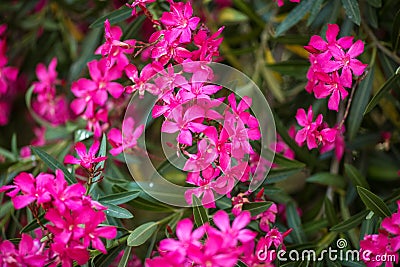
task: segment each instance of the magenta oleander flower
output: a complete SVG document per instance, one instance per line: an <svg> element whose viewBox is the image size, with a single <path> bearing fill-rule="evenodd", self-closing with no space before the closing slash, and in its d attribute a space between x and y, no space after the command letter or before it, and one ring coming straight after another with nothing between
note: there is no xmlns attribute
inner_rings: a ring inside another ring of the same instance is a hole
<svg viewBox="0 0 400 267"><path fill-rule="evenodd" d="M14 178L14 185L0 187L0 192L7 191L11 189L13 190L6 194L11 197L15 208L19 209L23 208L37 200L37 204L43 204L51 201L51 196L47 188L48 184L54 184L54 176L50 174L41 173L35 178L31 173L22 172ZM17 195L19 191L23 195Z"/></svg>
<svg viewBox="0 0 400 267"><path fill-rule="evenodd" d="M217 159L218 155L216 148L212 144L208 143L205 139L203 139L198 142L197 146L198 150L196 154L189 154L189 158L186 162L184 166L183 170L188 171L197 172L207 168L209 166Z"/></svg>
<svg viewBox="0 0 400 267"><path fill-rule="evenodd" d="M381 226L384 229L388 232L394 235L399 236L400 236L400 201L397 201L398 210L397 212L392 214L391 217L388 217L383 220Z"/></svg>
<svg viewBox="0 0 400 267"><path fill-rule="evenodd" d="M125 4L129 7L132 8L132 16L136 16L137 15L136 10L136 6L137 6L142 9L146 9L146 4L152 3L156 1L154 0L134 0L132 4Z"/></svg>
<svg viewBox="0 0 400 267"><path fill-rule="evenodd" d="M89 209L88 212L85 212L84 215L81 215L84 219L85 226L83 230L82 236L83 240L83 245L87 248L91 242L93 248L94 248L105 254L107 254L106 248L100 238L112 239L116 237L117 231L115 226L105 226L99 227L99 224L106 220L106 216L104 212L100 211L94 211L93 209Z"/></svg>
<svg viewBox="0 0 400 267"><path fill-rule="evenodd" d="M91 170L93 169L96 164L102 161L104 161L108 158L106 156L96 157L96 153L98 152L100 146L100 142L97 140L95 140L87 152L86 146L81 142L76 143L75 146L76 153L78 154L79 159L74 157L71 155L66 155L64 162L66 164L79 164L84 168Z"/></svg>
<svg viewBox="0 0 400 267"><path fill-rule="evenodd" d="M218 210L213 217L213 220L216 226L218 227L219 231L216 231L216 229L212 228L208 231L212 234L218 234L223 238L223 242L220 246L230 246L235 247L239 241L242 243L246 243L252 241L256 237L257 233L244 228L251 222L251 216L249 211L242 211L234 220L231 226L228 214L222 210Z"/></svg>
<svg viewBox="0 0 400 267"><path fill-rule="evenodd" d="M185 3L181 2L176 3L172 2L170 4L170 12L164 12L160 20L163 24L167 26L167 29L165 33L165 37L168 42L172 42L179 38L179 42L184 43L189 43L192 38L192 33L196 28L201 18L196 17L192 17L193 13L193 10L190 2Z"/></svg>
<svg viewBox="0 0 400 267"><path fill-rule="evenodd" d="M207 208L215 208L215 199L214 192L216 188L216 182L213 180L220 175L220 170L210 166L200 172L190 172L188 173L186 182L190 184L198 186L197 188L190 188L185 191L185 198L188 204L192 204L192 194L196 195L202 201L202 205Z"/></svg>
<svg viewBox="0 0 400 267"><path fill-rule="evenodd" d="M82 116L87 120L87 124L86 129L93 132L95 138L99 138L102 134L104 132L108 129L109 126L108 121L108 110L105 108L99 108L92 116L88 117Z"/></svg>
<svg viewBox="0 0 400 267"><path fill-rule="evenodd" d="M190 219L186 218L178 222L176 229L176 235L178 240L170 238L162 240L159 245L159 250L164 253L169 252L175 252L173 256L177 257L179 262L183 262L187 255L187 249L190 247L195 247L199 249L201 248L200 240L203 236L205 232L204 226L193 230L193 223Z"/></svg>
<svg viewBox="0 0 400 267"><path fill-rule="evenodd" d="M53 58L50 62L48 68L42 63L39 63L36 67L36 74L39 80L39 81L33 83L34 88L34 92L38 94L55 94L55 90L56 90L55 86L61 82L57 79L58 74L56 70L57 62L57 58Z"/></svg>
<svg viewBox="0 0 400 267"><path fill-rule="evenodd" d="M140 98L143 98L145 91L146 91L156 96L159 92L159 88L158 88L152 83L148 82L149 80L156 72L153 68L152 64L149 64L144 67L143 68L140 73L140 77L139 78L139 73L136 66L132 64L128 64L125 68L125 70L126 76L135 84L125 87L126 93L131 93L136 91L140 92L139 93Z"/></svg>
<svg viewBox="0 0 400 267"><path fill-rule="evenodd" d="M23 233L21 240L18 246L18 251L15 247L13 243L7 240L0 241L0 266L10 267L13 266L20 266L37 267L44 266L48 263L49 259L47 251L45 251L44 244L42 244L38 238L34 239L27 234Z"/></svg>
<svg viewBox="0 0 400 267"><path fill-rule="evenodd" d="M197 121L204 119L204 110L196 106L189 107L187 110L184 110L183 106L178 106L172 110L167 119L162 123L161 131L167 133L172 133L179 132L177 139L178 143L187 145L192 146L192 133L199 133L205 130L207 126Z"/></svg>
<svg viewBox="0 0 400 267"><path fill-rule="evenodd" d="M108 68L114 66L119 70L122 71L125 66L129 64L129 60L125 54L132 54L134 50L136 42L135 40L130 40L120 41L122 34L122 29L118 26L111 26L108 18L104 23L105 32L105 36L106 42L96 49L95 54L100 54L104 57L105 55L107 64L106 65Z"/></svg>
<svg viewBox="0 0 400 267"><path fill-rule="evenodd" d="M212 61L214 57L218 57L220 55L219 51L219 47L224 39L222 37L218 38L221 34L224 28L225 27L220 27L216 32L210 35L209 31L204 29L200 29L193 38L194 43L199 49L192 52L192 60L208 61Z"/></svg>
<svg viewBox="0 0 400 267"><path fill-rule="evenodd" d="M316 98L321 99L319 98L324 98L330 95L328 103L328 109L338 111L340 101L346 98L348 94L347 90L345 89L343 85L345 82L342 77L341 78L336 70L329 75L325 73L317 73L316 75L320 82L314 89L314 93Z"/></svg>
<svg viewBox="0 0 400 267"><path fill-rule="evenodd" d="M310 40L309 45L305 47L309 52L314 53L318 51L320 52L324 52L328 50L328 49L332 47L336 47L340 49L347 49L351 47L354 36L349 36L341 37L338 41L337 38L340 30L338 25L336 24L328 24L326 34L326 42L321 36L317 35L312 36Z"/></svg>
<svg viewBox="0 0 400 267"><path fill-rule="evenodd" d="M367 235L360 242L360 259L365 263L367 267L374 267L381 266L383 262L382 259L382 255L393 256L396 260L396 264L398 261L399 255L393 247L391 243L391 239L386 235L382 233L377 234ZM394 266L393 262L389 261L385 261L385 266L390 267Z"/></svg>
<svg viewBox="0 0 400 267"><path fill-rule="evenodd" d="M322 123L323 118L322 113L318 115L315 122L313 120L313 116L312 106L310 106L308 110L307 115L304 109L297 109L296 119L299 125L304 127L296 133L295 139L296 143L301 147L306 140L309 149L312 149L318 147L316 140L316 135L318 134L317 129Z"/></svg>
<svg viewBox="0 0 400 267"><path fill-rule="evenodd" d="M343 84L347 87L352 87L352 73L357 76L360 76L364 71L368 64L364 64L355 58L364 52L364 44L360 39L353 44L351 46L347 52L340 48L336 46L330 47L330 51L335 60L333 61L323 62L323 70L327 72L332 72L341 69L341 76L343 80Z"/></svg>
<svg viewBox="0 0 400 267"><path fill-rule="evenodd" d="M122 124L122 131L116 128L111 129L108 134L107 137L109 141L113 148L108 152L114 156L118 155L127 149L131 149L137 146L137 140L142 134L144 130L144 124L140 125L135 128L135 123L133 118L129 117L124 120Z"/></svg>

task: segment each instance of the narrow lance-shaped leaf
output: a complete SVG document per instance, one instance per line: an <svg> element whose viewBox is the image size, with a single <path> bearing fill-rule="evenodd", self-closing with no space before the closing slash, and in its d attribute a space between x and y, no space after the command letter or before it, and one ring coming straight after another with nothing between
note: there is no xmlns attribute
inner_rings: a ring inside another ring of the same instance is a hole
<svg viewBox="0 0 400 267"><path fill-rule="evenodd" d="M349 177L352 182L354 186L359 186L369 189L369 186L364 176L353 166L349 164L345 164L345 172L347 177Z"/></svg>
<svg viewBox="0 0 400 267"><path fill-rule="evenodd" d="M199 227L207 222L209 222L208 218L207 211L202 205L200 200L193 194L192 196L193 212L195 224Z"/></svg>
<svg viewBox="0 0 400 267"><path fill-rule="evenodd" d="M289 13L284 21L277 27L275 35L276 37L282 34L296 24L303 18L313 5L314 4L314 0L303 0Z"/></svg>
<svg viewBox="0 0 400 267"><path fill-rule="evenodd" d="M400 66L396 71L383 85L379 90L377 94L375 94L371 101L368 104L364 112L364 115L370 112L379 102L391 89L399 88L398 82L400 81Z"/></svg>
<svg viewBox="0 0 400 267"><path fill-rule="evenodd" d="M52 170L55 171L56 169L60 169L64 174L65 178L69 184L77 183L76 182L76 180L72 173L71 173L67 170L65 166L64 166L54 158L48 154L44 151L36 147L31 146L31 150L42 159L45 164Z"/></svg>
<svg viewBox="0 0 400 267"><path fill-rule="evenodd" d="M365 210L352 216L346 220L330 228L330 231L341 232L345 232L354 228L360 224L365 218L369 212L370 211Z"/></svg>
<svg viewBox="0 0 400 267"><path fill-rule="evenodd" d="M371 69L367 75L360 83L354 95L353 101L351 105L349 116L347 120L348 122L348 128L347 128L349 139L352 140L356 135L360 126L362 121L363 113L368 103L369 98L371 93L374 76L375 66L371 64Z"/></svg>
<svg viewBox="0 0 400 267"><path fill-rule="evenodd" d="M92 28L102 27L104 23L106 20L107 19L109 20L111 25L129 18L130 17L131 17L132 10L131 8L124 5L121 8L103 16L94 21L89 27Z"/></svg>
<svg viewBox="0 0 400 267"><path fill-rule="evenodd" d="M246 210L250 212L251 214L251 216L255 216L263 212L267 211L267 210L273 203L269 201L265 201L261 202L256 202L248 203L244 203L242 207L242 210Z"/></svg>
<svg viewBox="0 0 400 267"><path fill-rule="evenodd" d="M131 212L126 209L110 203L100 201L101 204L107 207L107 210L103 211L107 214L106 215L116 218L125 219L133 218L134 217Z"/></svg>
<svg viewBox="0 0 400 267"><path fill-rule="evenodd" d="M158 224L155 222L150 222L143 224L136 228L129 236L127 242L128 246L139 246L145 243L152 235L157 228Z"/></svg>
<svg viewBox="0 0 400 267"><path fill-rule="evenodd" d="M98 198L100 202L108 203L116 205L118 205L126 203L136 198L140 195L140 191L139 191L133 190L135 191L130 191L112 194Z"/></svg>
<svg viewBox="0 0 400 267"><path fill-rule="evenodd" d="M389 209L383 201L377 195L366 189L362 187L358 186L357 187L357 191L362 201L364 202L365 206L376 214L382 217L386 217L390 216L391 213Z"/></svg>
<svg viewBox="0 0 400 267"><path fill-rule="evenodd" d="M345 10L348 18L354 22L355 24L360 25L361 19L360 11L358 3L358 0L342 0L342 3Z"/></svg>

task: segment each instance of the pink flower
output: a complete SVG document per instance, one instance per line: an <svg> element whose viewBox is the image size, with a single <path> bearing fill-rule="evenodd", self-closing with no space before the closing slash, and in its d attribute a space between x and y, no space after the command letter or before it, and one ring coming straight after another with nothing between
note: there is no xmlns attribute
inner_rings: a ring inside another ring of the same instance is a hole
<svg viewBox="0 0 400 267"><path fill-rule="evenodd" d="M132 4L125 4L129 7L132 8L132 16L136 16L137 15L136 10L136 6L137 6L144 10L147 10L146 5L147 4L155 2L155 0L134 0Z"/></svg>
<svg viewBox="0 0 400 267"><path fill-rule="evenodd" d="M39 63L36 67L36 74L39 80L39 81L33 83L34 88L34 92L38 94L55 94L56 87L55 89L56 84L60 83L60 82L57 78L58 74L56 70L57 62L57 58L53 58L50 62L47 70L46 67L43 63Z"/></svg>
<svg viewBox="0 0 400 267"><path fill-rule="evenodd" d="M322 123L323 118L322 114L319 114L315 122L313 122L313 115L312 106L310 106L308 110L307 114L306 114L304 109L299 109L297 110L296 119L299 125L303 127L303 129L299 130L296 135L295 138L296 143L300 146L302 146L305 141L307 141L307 145L309 149L312 149L318 147L318 145L316 141L316 137L318 134L318 128Z"/></svg>
<svg viewBox="0 0 400 267"><path fill-rule="evenodd" d="M147 65L141 70L140 77L137 69L135 65L131 64L128 64L125 68L125 72L127 76L134 84L130 86L125 87L126 93L131 93L136 91L140 92L139 93L140 98L143 98L145 91L146 91L154 95L156 95L159 93L159 89L152 83L148 82L150 78L156 74L155 70L153 68L151 63Z"/></svg>
<svg viewBox="0 0 400 267"><path fill-rule="evenodd" d="M104 24L105 32L105 36L106 42L95 50L95 54L101 54L103 57L106 56L107 68L112 67L116 62L116 68L121 71L129 62L129 61L125 54L129 54L133 53L136 42L135 40L130 40L120 41L122 34L122 29L118 26L111 26L109 21L107 18Z"/></svg>
<svg viewBox="0 0 400 267"><path fill-rule="evenodd" d="M107 158L106 156L96 157L96 153L97 153L99 149L100 143L98 140L95 140L87 152L85 145L81 142L76 143L75 146L76 153L78 154L79 158L79 159L76 158L71 155L66 155L64 162L66 164L79 164L84 168L89 170L93 170L93 169L97 164L98 163L106 160Z"/></svg>
<svg viewBox="0 0 400 267"><path fill-rule="evenodd" d="M220 27L214 34L210 35L210 32L206 29L200 29L193 38L194 43L199 49L192 52L192 60L208 61L212 61L214 57L218 57L220 55L219 51L219 47L224 39L222 38L218 38L225 27Z"/></svg>
<svg viewBox="0 0 400 267"><path fill-rule="evenodd" d="M381 256L384 255L389 256L393 256L396 260L396 264L398 261L398 254L391 244L390 238L386 235L382 233L377 234L369 235L364 236L364 239L360 241L360 255L361 260L365 263L367 267L374 267L381 266L383 262ZM394 267L393 262L387 261L385 266L390 267Z"/></svg>
<svg viewBox="0 0 400 267"><path fill-rule="evenodd" d="M250 223L251 216L249 211L242 211L242 213L235 218L231 226L228 215L224 210L218 210L213 217L213 221L220 231L217 231L213 228L209 229L210 233L219 235L223 238L223 242L220 246L236 247L238 240L242 243L246 243L252 241L256 237L256 233L244 228Z"/></svg>
<svg viewBox="0 0 400 267"><path fill-rule="evenodd" d="M70 111L68 108L68 104L67 99L65 95L60 95L56 96L51 94L38 95L38 99L34 99L32 102L32 109L42 118L53 125L56 126L64 124L70 119Z"/></svg>
<svg viewBox="0 0 400 267"><path fill-rule="evenodd" d="M171 2L170 7L171 12L164 12L160 20L163 24L167 26L167 30L165 33L166 40L169 42L172 42L178 38L180 43L189 43L191 40L192 31L195 30L201 18L196 17L192 17L193 13L193 10L190 2L185 3L181 2L176 2L178 3Z"/></svg>
<svg viewBox="0 0 400 267"><path fill-rule="evenodd" d="M204 131L208 126L204 125L197 121L204 119L204 110L196 106L189 107L187 110L184 110L182 106L178 106L172 110L168 118L163 123L161 129L162 132L170 133L174 133L179 131L177 138L177 143L184 144L190 146L192 145L192 132L197 133Z"/></svg>
<svg viewBox="0 0 400 267"><path fill-rule="evenodd" d="M340 101L346 98L348 94L346 90L343 85L344 82L342 77L339 77L337 70L329 75L325 73L317 73L316 75L320 82L314 89L314 93L316 98L321 99L319 98L324 98L331 95L328 102L328 109L338 111Z"/></svg>
<svg viewBox="0 0 400 267"><path fill-rule="evenodd" d="M97 110L92 116L88 117L83 117L87 119L87 124L86 129L93 132L95 138L99 138L103 132L105 132L109 126L108 121L108 110L104 108Z"/></svg>
<svg viewBox="0 0 400 267"><path fill-rule="evenodd" d="M187 171L191 171L198 172L208 167L209 166L217 159L218 155L216 151L216 149L214 145L208 143L205 139L203 139L198 142L197 146L198 150L196 154L189 154L189 158L186 162L184 166L183 170Z"/></svg>
<svg viewBox="0 0 400 267"><path fill-rule="evenodd" d="M187 255L187 249L190 247L197 247L199 250L201 246L200 240L205 232L204 227L197 228L193 232L193 223L190 219L186 218L178 222L176 229L176 235L178 240L170 238L162 240L159 245L159 249L162 253L175 252L174 255L179 262L183 262Z"/></svg>
<svg viewBox="0 0 400 267"><path fill-rule="evenodd" d="M346 49L350 48L352 44L353 38L352 36L347 36L343 37L338 40L337 39L337 34L338 36L340 30L338 25L336 24L328 24L326 34L326 40L328 41L323 40L319 35L315 35L311 37L310 41L308 46L304 48L310 52L310 53L323 52L327 51L330 47L337 47L341 49Z"/></svg>
<svg viewBox="0 0 400 267"><path fill-rule="evenodd" d="M37 267L44 266L48 263L48 258L47 251L44 250L44 244L41 243L39 237L38 239L34 239L27 234L23 233L21 240L19 244L18 250L16 250L14 244L7 240L0 242L0 265L5 267L12 266L28 266Z"/></svg>
<svg viewBox="0 0 400 267"><path fill-rule="evenodd" d="M347 52L342 49L335 46L330 47L330 51L332 54L335 60L326 62L323 63L323 70L327 72L332 72L342 68L341 77L342 77L344 86L348 87L352 87L352 73L358 76L362 74L367 66L367 64L362 64L359 60L355 59L358 56L364 51L364 44L360 39L351 46Z"/></svg>
<svg viewBox="0 0 400 267"><path fill-rule="evenodd" d="M144 130L144 124L140 125L135 128L135 123L132 117L128 117L123 121L122 126L122 134L119 129L115 128L111 129L108 134L107 137L110 143L114 147L108 152L114 156L115 156L123 152L124 150L131 149L137 146L137 140L142 134Z"/></svg>
<svg viewBox="0 0 400 267"><path fill-rule="evenodd" d="M187 178L186 182L195 185L199 187L185 190L185 198L188 204L192 204L192 196L193 194L201 199L203 206L207 208L215 208L215 201L214 192L216 188L216 184L214 179L220 175L220 169L215 169L211 166L199 172L189 172Z"/></svg>
<svg viewBox="0 0 400 267"><path fill-rule="evenodd" d="M37 204L41 204L46 203L51 201L51 196L47 188L47 184L54 184L54 176L50 174L41 173L35 178L31 173L22 172L14 178L14 185L0 187L0 193L12 189L12 191L6 194L11 197L15 208L19 209L23 208L36 201L37 201ZM23 195L17 195L19 191Z"/></svg>

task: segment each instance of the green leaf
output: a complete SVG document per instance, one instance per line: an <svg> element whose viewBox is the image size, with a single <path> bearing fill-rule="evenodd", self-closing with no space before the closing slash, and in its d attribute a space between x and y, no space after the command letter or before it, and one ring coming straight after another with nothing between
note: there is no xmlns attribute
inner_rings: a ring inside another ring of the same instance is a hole
<svg viewBox="0 0 400 267"><path fill-rule="evenodd" d="M348 119L347 118L348 124L348 136L351 141L356 135L361 124L363 115L363 111L367 105L371 93L375 70L374 66L371 66L371 69L367 75L360 83L354 95L353 99L353 103L351 104L350 113Z"/></svg>
<svg viewBox="0 0 400 267"><path fill-rule="evenodd" d="M257 202L247 203L243 203L242 210L246 210L250 212L252 217L257 215L267 210L273 203L274 202L268 201L264 201L262 202Z"/></svg>
<svg viewBox="0 0 400 267"><path fill-rule="evenodd" d="M59 162L54 158L39 148L31 146L31 150L38 156L42 159L42 160L51 170L55 171L59 168L64 174L65 178L69 184L73 184L77 182L73 174L68 171L66 167Z"/></svg>
<svg viewBox="0 0 400 267"><path fill-rule="evenodd" d="M337 187L340 188L345 188L346 183L345 182L342 176L325 172L319 172L321 173L317 173L309 177L306 181L309 182L320 184L324 185Z"/></svg>
<svg viewBox="0 0 400 267"><path fill-rule="evenodd" d="M290 234L296 243L305 243L306 240L304 232L302 227L301 220L297 211L295 203L292 201L287 204L286 209L286 214L288 226L293 229L291 233Z"/></svg>
<svg viewBox="0 0 400 267"><path fill-rule="evenodd" d="M197 227L199 227L207 222L209 222L207 211L202 205L202 204L198 197L194 194L192 194L193 215L193 216L194 216L195 225L196 223Z"/></svg>
<svg viewBox="0 0 400 267"><path fill-rule="evenodd" d="M382 86L372 99L368 104L364 112L364 115L370 112L379 102L386 94L388 94L391 89L398 88L397 82L400 81L400 66L396 71Z"/></svg>
<svg viewBox="0 0 400 267"><path fill-rule="evenodd" d="M116 218L125 219L133 218L134 217L131 212L126 209L110 203L104 202L99 201L101 204L107 207L107 210L103 211L107 214L106 215Z"/></svg>
<svg viewBox="0 0 400 267"><path fill-rule="evenodd" d="M341 0L343 6L346 12L348 18L353 21L353 22L359 26L361 22L361 18L360 11L358 3L358 0Z"/></svg>
<svg viewBox="0 0 400 267"><path fill-rule="evenodd" d="M289 13L285 19L277 28L275 33L275 37L282 35L285 32L300 21L306 14L314 4L314 0L303 0Z"/></svg>
<svg viewBox="0 0 400 267"><path fill-rule="evenodd" d="M136 228L129 236L127 242L128 246L139 246L145 243L152 235L156 230L158 225L156 222L150 222L143 224Z"/></svg>
<svg viewBox="0 0 400 267"><path fill-rule="evenodd" d="M75 132L74 137L74 141L75 143L83 141L93 136L93 132L84 129L80 129L76 131Z"/></svg>
<svg viewBox="0 0 400 267"><path fill-rule="evenodd" d="M320 11L323 0L315 0L313 5L311 9L309 17L308 16L307 26L310 26L312 24L319 12Z"/></svg>
<svg viewBox="0 0 400 267"><path fill-rule="evenodd" d="M89 27L92 28L96 28L101 27L103 26L106 19L108 19L111 25L129 18L131 17L132 10L131 8L124 5L121 8L103 16L94 21Z"/></svg>
<svg viewBox="0 0 400 267"><path fill-rule="evenodd" d="M324 202L325 215L326 215L328 222L329 226L332 226L337 224L338 222L338 218L335 210L333 204L328 197L325 197Z"/></svg>
<svg viewBox="0 0 400 267"><path fill-rule="evenodd" d="M0 155L5 156L3 157L7 158L12 161L16 161L17 159L17 157L11 152L5 149L0 147Z"/></svg>
<svg viewBox="0 0 400 267"><path fill-rule="evenodd" d="M380 0L367 0L368 4L373 7L378 8L380 8L382 5L382 1Z"/></svg>
<svg viewBox="0 0 400 267"><path fill-rule="evenodd" d="M289 159L285 157L281 154L277 153L275 153L274 159L274 163L278 165L279 168L284 169L301 169L305 167L305 164L296 160Z"/></svg>
<svg viewBox="0 0 400 267"><path fill-rule="evenodd" d="M265 184L272 184L281 181L285 180L290 177L296 174L302 170L300 169L281 169L283 170L277 169L273 169L268 173L267 178L265 181Z"/></svg>
<svg viewBox="0 0 400 267"><path fill-rule="evenodd" d="M100 202L117 205L123 204L128 202L136 198L140 195L140 191L134 190L135 191L130 191L119 193L112 194L105 196L101 197L98 199Z"/></svg>
<svg viewBox="0 0 400 267"><path fill-rule="evenodd" d="M17 158L18 156L18 152L17 141L17 137L16 133L13 133L11 140L11 151Z"/></svg>
<svg viewBox="0 0 400 267"><path fill-rule="evenodd" d="M389 209L383 201L377 195L366 189L362 187L358 186L357 187L357 191L362 201L364 202L365 206L376 214L382 217L387 217L391 215L391 213Z"/></svg>
<svg viewBox="0 0 400 267"><path fill-rule="evenodd" d="M351 180L354 186L359 186L369 189L369 186L364 176L353 166L349 164L345 163L344 165L345 169L345 173L347 177Z"/></svg>
<svg viewBox="0 0 400 267"><path fill-rule="evenodd" d="M104 254L100 253L92 258L91 265L89 266L102 267L107 267L111 265L111 264L125 246L125 244L120 244L120 245L107 250L107 254Z"/></svg>
<svg viewBox="0 0 400 267"><path fill-rule="evenodd" d="M124 253L120 261L119 262L118 267L125 267L127 266L130 259L131 253L132 252L132 248L131 246L127 246L124 251Z"/></svg>
<svg viewBox="0 0 400 267"><path fill-rule="evenodd" d="M393 21L391 37L392 39L392 47L393 51L397 51L399 47L400 41L400 9L396 14L394 19Z"/></svg>
<svg viewBox="0 0 400 267"><path fill-rule="evenodd" d="M40 227L40 226L36 218L33 220L20 230L20 233L26 233L34 230ZM44 217L45 213L43 213L38 216L38 217L41 224L44 225L47 221Z"/></svg>

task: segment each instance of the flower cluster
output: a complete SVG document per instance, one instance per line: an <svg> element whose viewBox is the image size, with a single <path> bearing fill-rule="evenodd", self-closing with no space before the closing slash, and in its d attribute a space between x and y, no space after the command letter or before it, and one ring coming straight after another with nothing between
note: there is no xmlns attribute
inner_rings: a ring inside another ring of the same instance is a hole
<svg viewBox="0 0 400 267"><path fill-rule="evenodd" d="M72 266L72 262L75 261L81 265L86 263L89 259L89 253L88 248L91 247L107 254L107 252L100 238L104 238L111 239L116 237L117 232L115 226L98 226L107 219L104 211L106 208L86 194L86 189L83 185L79 184L68 185L61 170L57 170L55 175L45 173L41 173L35 177L29 173L22 172L14 178L14 185L7 185L0 188L0 192L10 191L6 194L11 197L14 207L18 209L29 207L33 215L39 220L39 213L42 209L45 213L44 218L49 222L45 225L41 224L42 229L46 232L47 238L43 243L37 240L33 241L31 237L24 237L23 243L21 240L19 252L13 254L10 248L10 254L4 259L11 263L12 261L20 263L25 261L18 258L24 255L25 260L31 259L38 263L46 262L46 264L51 262L60 263L64 266ZM44 264L27 264L27 266L43 266ZM10 246L4 241L1 246ZM49 251L44 253L44 248ZM28 251L28 247L33 248Z"/></svg>
<svg viewBox="0 0 400 267"><path fill-rule="evenodd" d="M251 217L250 212L246 211L241 212L233 221L231 225L227 212L220 210L214 214L213 219L214 226L207 223L193 230L193 222L189 219L184 219L177 223L176 232L177 239L173 238L164 239L160 243L158 249L159 255L151 259L146 260L146 267L159 266L223 266L227 267L236 265L240 259L247 266L258 266L271 262L268 260L260 259L259 255L279 248L286 249L283 240L288 233L281 234L276 228L271 229L266 235L260 238L257 245L255 241L257 233L245 228L250 224Z"/></svg>
<svg viewBox="0 0 400 267"><path fill-rule="evenodd" d="M386 266L390 267L394 266L394 262L398 263L399 258L400 242L400 200L397 203L398 208L397 212L388 217L383 220L381 224L381 228L378 234L372 234L364 236L364 239L360 241L360 250L361 260L365 263L367 267L373 267L380 266L386 261Z"/></svg>
<svg viewBox="0 0 400 267"><path fill-rule="evenodd" d="M329 97L328 105L328 109L338 111L340 102L346 98L348 94L347 88L351 88L353 84L353 75L360 76L364 71L367 65L362 63L356 59L364 50L364 43L360 40L353 43L353 36L347 36L337 39L339 32L339 27L335 24L328 24L326 35L326 41L321 37L317 35L312 36L308 45L304 47L310 54L309 58L311 66L307 74L308 83L305 88L308 93L313 93L317 99ZM345 144L343 135L345 130L342 122L331 129L325 121L324 123L322 114L318 114L316 120L313 122L313 115L312 106L310 106L307 113L304 109L298 109L296 116L297 123L304 128L297 132L295 139L298 145L302 147L306 142L309 149L319 148L322 154L335 148L335 155L340 160L344 152L344 148Z"/></svg>
<svg viewBox="0 0 400 267"><path fill-rule="evenodd" d="M0 264L5 267L12 266L44 266L50 257L49 250L45 249L45 244L40 241L40 236L33 239L30 235L23 233L18 249L16 249L14 244L8 240L0 241Z"/></svg>
<svg viewBox="0 0 400 267"><path fill-rule="evenodd" d="M310 54L310 60L311 66L307 74L308 82L306 86L307 92L314 93L315 97L319 99L330 96L328 103L328 109L338 111L339 103L347 97L348 93L346 89L352 87L353 74L359 76L363 73L367 65L362 63L355 58L364 52L364 44L360 39L353 43L353 36L346 36L336 40L339 33L339 26L335 24L328 24L326 35L326 41L317 35L312 36L309 43L305 48Z"/></svg>
<svg viewBox="0 0 400 267"><path fill-rule="evenodd" d="M48 69L43 63L39 63L36 68L36 74L39 81L37 81L32 84L33 88L33 93L36 93L36 98L32 99L32 109L43 119L55 126L61 125L66 123L70 118L70 112L68 108L68 104L66 96L62 94L58 95L56 91L56 86L62 84L62 81L57 78L58 74L56 70L57 62L57 58L53 58L49 64Z"/></svg>
<svg viewBox="0 0 400 267"><path fill-rule="evenodd" d="M7 42L5 36L5 34L7 27L5 24L1 24L0 27L0 111L1 109L0 116L0 126L8 124L9 116L12 106L12 101L16 94L13 84L16 81L18 73L18 69L15 67L7 66L8 62L8 58L6 54L7 50Z"/></svg>

